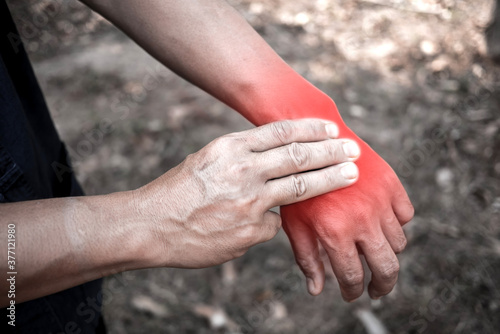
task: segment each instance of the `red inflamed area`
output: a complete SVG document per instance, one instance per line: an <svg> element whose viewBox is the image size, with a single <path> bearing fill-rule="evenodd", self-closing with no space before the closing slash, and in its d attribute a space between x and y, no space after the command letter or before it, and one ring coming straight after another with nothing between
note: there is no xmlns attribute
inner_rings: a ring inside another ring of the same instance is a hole
<svg viewBox="0 0 500 334"><path fill-rule="evenodd" d="M350 291L354 291L352 296L358 296L363 289L362 279L364 274L359 254L364 254L372 273L372 282L369 286L370 295L376 297L384 292L384 285L388 283L382 263L398 263L395 254L404 248L401 241L405 239L401 227L413 217L413 208L403 187L392 168L345 124L333 100L311 84L283 62L266 68L272 72L255 71L262 79L258 88L252 87L247 94L252 97L249 101L229 101L229 104L257 126L284 119L319 118L335 122L339 128L339 139L348 138L357 142L361 151L360 157L356 162L359 172L359 179L354 185L298 203L282 207L281 212L284 227L291 241L298 263L308 263L302 268L308 278L309 291L314 294L321 292L324 282L323 266L320 261L317 243L318 238L325 249L330 259L345 299L349 300ZM347 273L352 277L358 277L358 287L353 290L351 281L341 279Z"/></svg>

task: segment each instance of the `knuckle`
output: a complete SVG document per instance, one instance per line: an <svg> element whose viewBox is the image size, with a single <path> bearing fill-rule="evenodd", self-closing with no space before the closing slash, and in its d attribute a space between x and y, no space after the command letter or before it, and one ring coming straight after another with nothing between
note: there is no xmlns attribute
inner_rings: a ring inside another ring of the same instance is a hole
<svg viewBox="0 0 500 334"><path fill-rule="evenodd" d="M358 210L351 215L352 219L357 222L358 226L358 232L360 237L370 243L371 248L373 248L377 251L379 251L383 248L384 244L382 241L376 242L371 241L373 237L377 237L379 236L377 228L377 224L375 224L375 219L376 215L372 213L371 209L363 208L358 208Z"/></svg>
<svg viewBox="0 0 500 334"><path fill-rule="evenodd" d="M290 121L279 121L281 122L277 122L271 123L271 129L272 133L283 145L289 142L293 132L292 125Z"/></svg>
<svg viewBox="0 0 500 334"><path fill-rule="evenodd" d="M305 180L302 175L292 175L292 184L293 188L292 191L296 198L300 198L304 196L307 192L307 188Z"/></svg>
<svg viewBox="0 0 500 334"><path fill-rule="evenodd" d="M362 274L358 273L345 273L343 276L339 277L339 282L343 287L348 289L357 287L362 284L363 284L363 280L364 278Z"/></svg>
<svg viewBox="0 0 500 334"><path fill-rule="evenodd" d="M242 180L244 176L253 170L253 164L249 161L245 160L241 160L231 164L231 165L228 170L230 174L239 180Z"/></svg>
<svg viewBox="0 0 500 334"><path fill-rule="evenodd" d="M232 200L231 202L235 211L238 212L241 219L254 223L257 223L257 220L252 219L260 209L260 205L258 205L259 200L258 195L254 194L252 195L248 195ZM241 188L234 188L231 196L240 196L236 193L241 191Z"/></svg>
<svg viewBox="0 0 500 334"><path fill-rule="evenodd" d="M399 270L399 263L396 261L392 261L388 263L381 267L380 272L380 278L383 280L392 280L396 277L397 277Z"/></svg>
<svg viewBox="0 0 500 334"><path fill-rule="evenodd" d="M198 156L204 154L199 152L198 152L196 153L192 153L186 156L183 163L190 165L194 163L192 162L195 162Z"/></svg>
<svg viewBox="0 0 500 334"><path fill-rule="evenodd" d="M216 138L213 142L214 146L218 148L219 149L234 149L234 145L238 142L235 139L235 135L231 134L229 134Z"/></svg>
<svg viewBox="0 0 500 334"><path fill-rule="evenodd" d="M291 143L288 147L288 153L291 159L295 165L296 167L300 168L308 165L310 158L309 150L302 144L294 142L295 143Z"/></svg>
<svg viewBox="0 0 500 334"><path fill-rule="evenodd" d="M411 221L414 217L415 211L413 206L409 201L405 201L405 203L401 204L400 203L396 209L397 213L397 217L401 225L404 225Z"/></svg>
<svg viewBox="0 0 500 334"><path fill-rule="evenodd" d="M404 236L399 237L396 242L397 243L394 250L396 252L394 253L399 253L403 252L406 247L407 243L407 240L405 236L403 235Z"/></svg>
<svg viewBox="0 0 500 334"><path fill-rule="evenodd" d="M411 220L414 217L415 211L413 204L411 203L409 199L407 201L407 206L408 214L407 221Z"/></svg>

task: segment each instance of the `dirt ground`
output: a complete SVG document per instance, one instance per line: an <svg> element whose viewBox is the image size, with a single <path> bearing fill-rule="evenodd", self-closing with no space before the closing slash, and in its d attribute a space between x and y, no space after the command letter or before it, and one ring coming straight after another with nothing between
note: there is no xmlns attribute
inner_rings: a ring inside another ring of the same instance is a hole
<svg viewBox="0 0 500 334"><path fill-rule="evenodd" d="M331 273L323 293L317 297L309 296L284 233L227 265L201 270L157 269L118 274L105 280L105 316L110 333L451 333L500 333L500 67L489 60L484 32L492 17L493 0L295 0L230 0L235 7L288 63L335 100L348 125L384 157L399 175L416 208L415 220L404 228L410 241L405 252L399 256L402 270L395 291L379 301L370 301L366 295L352 304L344 303ZM218 136L252 127L243 117L165 69L110 24L74 0L10 1L9 5L14 12L60 134L69 147L79 179L88 194L100 194L136 188L151 181Z"/></svg>

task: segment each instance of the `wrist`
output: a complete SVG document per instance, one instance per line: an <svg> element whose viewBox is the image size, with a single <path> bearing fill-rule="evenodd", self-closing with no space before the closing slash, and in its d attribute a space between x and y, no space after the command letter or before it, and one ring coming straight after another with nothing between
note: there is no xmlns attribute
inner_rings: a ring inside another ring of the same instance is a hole
<svg viewBox="0 0 500 334"><path fill-rule="evenodd" d="M137 250L129 254L135 269L163 267L172 267L179 259L179 254L182 254L185 250L179 250L177 241L182 238L181 231L175 228L176 212L179 210L180 206L175 199L179 198L176 194L171 192L171 186L157 180L130 192L132 211L130 215L131 219L139 228L141 233L136 233L133 241L137 246Z"/></svg>
<svg viewBox="0 0 500 334"><path fill-rule="evenodd" d="M287 68L278 70L270 74L268 73L254 78L245 86L245 90L237 94L238 98L235 109L257 126L280 120L288 119L311 118L317 118L330 120L335 122L340 128L345 127L344 123L333 100L285 64Z"/></svg>
<svg viewBox="0 0 500 334"><path fill-rule="evenodd" d="M151 235L148 224L143 220L136 204L136 195L135 191L127 191L114 193L108 195L94 197L102 209L98 215L99 224L106 233L100 233L103 237L100 243L98 236L99 247L104 247L109 260L102 263L105 275L108 275L124 271L146 268L152 266L152 256L150 253L150 246Z"/></svg>

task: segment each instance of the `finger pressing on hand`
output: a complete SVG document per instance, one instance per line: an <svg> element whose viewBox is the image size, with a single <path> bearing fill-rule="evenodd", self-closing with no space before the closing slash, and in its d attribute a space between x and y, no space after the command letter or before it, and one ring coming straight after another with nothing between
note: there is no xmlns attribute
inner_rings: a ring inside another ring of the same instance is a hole
<svg viewBox="0 0 500 334"><path fill-rule="evenodd" d="M380 235L358 243L363 250L366 261L372 273L371 280L368 287L368 293L372 299L377 299L391 292L397 281L399 269L399 262L394 252L388 242L383 235Z"/></svg>
<svg viewBox="0 0 500 334"><path fill-rule="evenodd" d="M339 129L334 122L317 119L300 119L298 120L289 120L274 122L243 132L250 149L255 152L261 152L295 142L312 142L324 140L331 138L337 138Z"/></svg>
<svg viewBox="0 0 500 334"><path fill-rule="evenodd" d="M298 143L296 142L260 153L256 156L264 176L268 179L278 178L300 172L317 169L345 162L354 161L359 157L360 151L359 147L354 141L341 139L336 139L307 143Z"/></svg>
<svg viewBox="0 0 500 334"><path fill-rule="evenodd" d="M362 295L364 288L364 270L356 247L354 243L346 242L333 246L322 242L330 260L332 267L340 288L343 299L348 302L351 302L358 298Z"/></svg>
<svg viewBox="0 0 500 334"><path fill-rule="evenodd" d="M265 186L265 190L272 200L269 208L280 205L285 205L301 201L348 186L356 182L358 178L358 170L356 165L351 162L347 162L317 170L306 172L268 181Z"/></svg>
<svg viewBox="0 0 500 334"><path fill-rule="evenodd" d="M294 253L296 261L301 270L304 274L306 278L308 292L312 295L316 295L320 294L324 287L325 275L324 266L319 253L317 239L313 231L306 225L301 223L295 222L293 228L288 228L286 222L284 222L283 226L290 240Z"/></svg>

